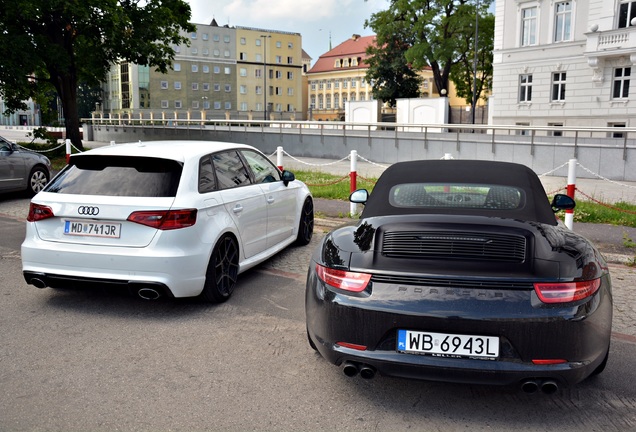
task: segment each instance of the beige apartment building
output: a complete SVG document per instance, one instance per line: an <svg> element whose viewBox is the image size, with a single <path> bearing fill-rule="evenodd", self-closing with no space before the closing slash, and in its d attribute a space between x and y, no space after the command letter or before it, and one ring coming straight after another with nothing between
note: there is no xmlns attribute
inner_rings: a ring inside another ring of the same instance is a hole
<svg viewBox="0 0 636 432"><path fill-rule="evenodd" d="M302 115L303 97L301 34L243 27L220 26L214 19L210 24L196 24L196 31L188 34L189 46L185 44L174 47L175 55L172 67L165 75L150 68L124 62L113 65L103 85L103 99L98 114L130 118L177 119L181 120L218 119L226 118L237 119L289 118Z"/></svg>

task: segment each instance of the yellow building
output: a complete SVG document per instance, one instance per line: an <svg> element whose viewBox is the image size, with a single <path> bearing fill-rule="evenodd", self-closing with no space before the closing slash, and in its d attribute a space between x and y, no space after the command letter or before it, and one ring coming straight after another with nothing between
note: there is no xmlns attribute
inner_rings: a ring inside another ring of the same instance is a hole
<svg viewBox="0 0 636 432"><path fill-rule="evenodd" d="M237 49L237 107L239 112L249 112L254 119L288 119L302 112L302 41L301 34L243 27L236 27Z"/></svg>

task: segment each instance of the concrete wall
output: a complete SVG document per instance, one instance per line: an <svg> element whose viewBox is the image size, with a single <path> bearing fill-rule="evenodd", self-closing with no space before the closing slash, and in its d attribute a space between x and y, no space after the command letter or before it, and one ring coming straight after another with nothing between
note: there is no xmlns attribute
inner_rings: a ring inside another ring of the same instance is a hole
<svg viewBox="0 0 636 432"><path fill-rule="evenodd" d="M116 143L159 140L204 140L241 142L256 147L268 155L274 153L279 145L293 157L310 157L342 159L355 149L361 157L383 164L420 159L440 159L447 153L458 159L478 159L517 162L532 168L537 174L547 173L574 158L591 171L609 179L623 181L636 181L636 140L629 139L625 149L623 139L599 138L580 138L575 142L574 138L566 137L505 135L498 131L494 134L480 134L453 132L436 133L431 131L407 132L399 130L379 130L375 131L345 129L343 125L326 123L322 125L297 123L290 127L247 125L230 127L226 125L200 127L124 126L97 126L85 125L84 135L96 141ZM567 176L567 165L554 172L556 176ZM579 177L595 177L581 170Z"/></svg>

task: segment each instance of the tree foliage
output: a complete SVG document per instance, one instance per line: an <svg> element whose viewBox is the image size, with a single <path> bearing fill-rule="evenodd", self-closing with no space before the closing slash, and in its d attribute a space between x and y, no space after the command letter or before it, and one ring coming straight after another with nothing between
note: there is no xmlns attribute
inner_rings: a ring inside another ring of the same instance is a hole
<svg viewBox="0 0 636 432"><path fill-rule="evenodd" d="M397 98L411 98L418 97L421 78L406 60L405 53L409 47L409 41L398 32L376 33L376 43L367 49L368 57L366 61L369 66L366 73L366 80L372 84L372 92L374 99L389 103L394 108Z"/></svg>
<svg viewBox="0 0 636 432"><path fill-rule="evenodd" d="M457 95L464 98L468 104L472 106L473 100L473 91L475 87L474 79L476 75L476 93L475 104L480 95L484 100L487 96L487 93L492 87L493 66L492 61L492 50L494 39L494 17L491 13L484 15L480 15L478 25L478 34L477 55L475 58L475 52L474 37L466 37L465 39L467 56L462 57L461 61L455 64L451 70L450 78L454 82ZM475 68L477 72L475 76Z"/></svg>
<svg viewBox="0 0 636 432"><path fill-rule="evenodd" d="M174 57L173 45L187 42L181 31L193 31L194 27L189 21L191 13L189 4L182 0L72 0L0 0L0 94L5 100L9 112L25 108L24 101L33 98L41 104L53 88L61 100L68 136L76 146L82 148L79 130L78 101L78 85L84 82L88 87L100 84L112 63L122 60L153 67L162 72L166 72Z"/></svg>
<svg viewBox="0 0 636 432"><path fill-rule="evenodd" d="M366 24L378 34L386 34L399 33L411 44L405 53L406 60L418 71L427 66L431 67L436 88L440 91L448 88L448 84L452 68L464 62L474 50L467 46L467 40L474 40L474 30L475 14L478 8L481 15L485 15L492 0L391 0L388 9L373 14ZM487 55L492 55L492 46L487 47L478 48Z"/></svg>

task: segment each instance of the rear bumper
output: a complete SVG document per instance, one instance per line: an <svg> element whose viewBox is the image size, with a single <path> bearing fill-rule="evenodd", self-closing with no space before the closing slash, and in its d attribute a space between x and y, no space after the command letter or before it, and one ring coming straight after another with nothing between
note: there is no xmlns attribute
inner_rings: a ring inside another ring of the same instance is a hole
<svg viewBox="0 0 636 432"><path fill-rule="evenodd" d="M53 244L27 238L21 248L23 274L27 283L34 284L39 278L45 286L56 287L72 287L89 288L93 286L114 287L130 287L134 291L139 286L150 286L159 287L163 295L177 297L193 297L201 293L205 280L205 274L209 258L208 251L199 250L187 251L177 246L161 248L145 249L59 244Z"/></svg>
<svg viewBox="0 0 636 432"><path fill-rule="evenodd" d="M165 284L151 281L140 281L109 279L104 279L81 277L76 277L27 271L23 271L25 282L38 288L67 288L82 289L86 288L97 289L125 289L132 295L138 296L147 299L154 299L163 296L170 297L174 297L173 293Z"/></svg>

